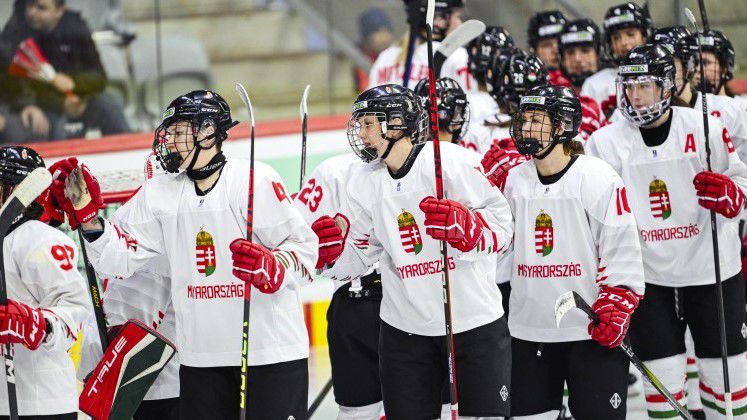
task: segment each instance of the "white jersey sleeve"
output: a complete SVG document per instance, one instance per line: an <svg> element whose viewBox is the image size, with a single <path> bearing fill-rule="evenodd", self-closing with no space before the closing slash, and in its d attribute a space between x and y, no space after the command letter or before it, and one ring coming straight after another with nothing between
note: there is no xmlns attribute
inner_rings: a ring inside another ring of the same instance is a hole
<svg viewBox="0 0 747 420"><path fill-rule="evenodd" d="M2 244L8 298L41 309L52 330L38 350L32 351L20 345L14 345L16 381L19 413L23 416L42 415L75 412L78 407L78 402L74 366L67 352L74 343L81 327L91 311L90 298L86 291L85 283L77 269L78 251L72 240L61 232L39 221L26 221L11 231ZM0 388L0 415L8 416L7 391L5 386Z"/></svg>
<svg viewBox="0 0 747 420"><path fill-rule="evenodd" d="M460 47L445 60L442 67L440 77L448 77L453 79L459 83L465 93L478 92L478 84L469 71L468 66L468 54L465 48ZM434 44L434 50L436 47Z"/></svg>
<svg viewBox="0 0 747 420"><path fill-rule="evenodd" d="M739 157L743 162L747 161L747 113L734 98L726 96L722 96L706 94L709 114L720 120L730 133L732 141ZM700 110L701 104L700 102L701 96L698 92L698 99L694 107L695 110Z"/></svg>
<svg viewBox="0 0 747 420"><path fill-rule="evenodd" d="M591 98L599 104L601 110L605 115L609 115L616 107L617 102L615 81L617 76L617 68L605 68L600 70L586 79L583 84L580 93L581 96L586 96Z"/></svg>

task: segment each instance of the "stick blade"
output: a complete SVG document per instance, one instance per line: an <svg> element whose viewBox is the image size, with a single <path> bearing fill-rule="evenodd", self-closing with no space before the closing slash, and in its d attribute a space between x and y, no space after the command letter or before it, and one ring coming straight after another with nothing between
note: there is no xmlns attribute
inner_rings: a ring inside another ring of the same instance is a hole
<svg viewBox="0 0 747 420"><path fill-rule="evenodd" d="M14 187L12 193L0 210L0 216L2 216L0 223L1 229L7 230L13 222L23 211L27 207L52 184L52 176L46 168L41 167L35 169L25 177L21 183Z"/></svg>
<svg viewBox="0 0 747 420"><path fill-rule="evenodd" d="M253 110L249 96L246 90L242 84L237 82L235 85L235 88L242 101L245 105L248 111L249 115L250 124L253 130L254 126L254 121Z"/></svg>
<svg viewBox="0 0 747 420"><path fill-rule="evenodd" d="M555 314L556 326L559 328L562 319L568 311L576 307L576 302L572 290L561 295L556 299L554 312Z"/></svg>
<svg viewBox="0 0 747 420"><path fill-rule="evenodd" d="M300 107L300 114L301 118L302 118L307 115L308 115L308 107L307 105L308 97L311 85L309 83L305 88L303 93L301 102Z"/></svg>
<svg viewBox="0 0 747 420"><path fill-rule="evenodd" d="M685 8L684 11L686 17L691 24L697 29L695 16L689 8Z"/></svg>
<svg viewBox="0 0 747 420"><path fill-rule="evenodd" d="M479 36L485 31L486 27L485 23L475 19L471 19L461 24L451 33L444 39L437 49L437 52L442 54L446 57L448 57L455 52L458 48L463 46Z"/></svg>

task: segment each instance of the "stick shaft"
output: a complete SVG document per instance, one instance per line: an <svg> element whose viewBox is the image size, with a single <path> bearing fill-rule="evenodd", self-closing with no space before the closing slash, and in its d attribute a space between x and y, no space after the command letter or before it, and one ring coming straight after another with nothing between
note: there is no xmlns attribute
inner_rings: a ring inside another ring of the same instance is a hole
<svg viewBox="0 0 747 420"><path fill-rule="evenodd" d="M301 165L300 173L299 192L303 187L305 179L307 147L307 124L308 116L304 113L302 120L302 142Z"/></svg>
<svg viewBox="0 0 747 420"><path fill-rule="evenodd" d="M81 254L85 268L89 291L91 298L98 332L102 347L102 351L105 353L109 343L106 325L105 316L103 309L102 296L99 289L96 274L87 256L84 240L80 227L78 230L78 234L81 250Z"/></svg>
<svg viewBox="0 0 747 420"><path fill-rule="evenodd" d="M309 407L307 413L307 419L310 419L315 412L324 400L326 396L332 388L332 380L330 377L322 389Z"/></svg>
<svg viewBox="0 0 747 420"><path fill-rule="evenodd" d="M251 285L245 282L243 312L242 337L242 354L241 377L240 416L240 420L246 420L247 416L248 394L248 359L249 339L250 303ZM255 138L253 116L250 109L251 126L250 143L250 166L248 196L247 221L246 231L248 241L252 241L253 229L254 184Z"/></svg>
<svg viewBox="0 0 747 420"><path fill-rule="evenodd" d="M444 296L444 312L445 316L446 340L448 356L449 389L452 420L458 419L458 401L454 344L450 291L450 284L447 243L441 240L442 272L442 284ZM432 29L430 24L426 24L428 57L429 101L429 118L434 154L434 160L436 191L438 200L444 198L439 134L438 127L437 105L435 89L436 83L435 79L432 44Z"/></svg>
<svg viewBox="0 0 747 420"><path fill-rule="evenodd" d="M412 69L412 60L417 41L417 27L414 25L410 27L409 36L407 46L407 51L405 59L405 64L403 76L403 80L402 84L404 87L408 87Z"/></svg>
<svg viewBox="0 0 747 420"><path fill-rule="evenodd" d="M703 29L706 31L710 29L710 27L704 0L698 0L698 3L702 21L703 23Z"/></svg>

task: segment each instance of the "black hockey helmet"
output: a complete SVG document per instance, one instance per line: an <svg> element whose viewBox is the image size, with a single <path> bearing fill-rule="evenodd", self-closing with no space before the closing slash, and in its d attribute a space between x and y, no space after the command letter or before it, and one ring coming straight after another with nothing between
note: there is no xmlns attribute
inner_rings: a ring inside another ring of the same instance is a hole
<svg viewBox="0 0 747 420"><path fill-rule="evenodd" d="M634 48L624 57L618 69L617 86L617 99L618 107L625 118L635 125L640 126L648 124L654 121L662 115L670 108L672 99L675 94L675 68L672 54L663 46L655 44L645 44ZM645 107L635 107L628 97L627 90L635 84L646 83L654 82L661 89L660 98L654 103Z"/></svg>
<svg viewBox="0 0 747 420"><path fill-rule="evenodd" d="M649 40L650 43L660 45L666 48L673 56L681 61L683 69L682 81L676 88L676 95L679 96L693 76L695 69L695 57L697 50L697 45L692 45L695 41L688 29L681 25L658 28L654 31Z"/></svg>
<svg viewBox="0 0 747 420"><path fill-rule="evenodd" d="M599 28L592 20L584 18L568 22L565 24L559 38L560 68L564 75L568 78L572 85L580 87L586 79L595 72L590 71L582 73L571 73L563 66L563 54L570 48L580 46L588 46L593 48L597 54L597 64L601 57L601 37Z"/></svg>
<svg viewBox="0 0 747 420"><path fill-rule="evenodd" d="M30 148L22 146L7 146L0 148L0 182L6 186L17 186L31 172L35 169L41 167L45 167L45 163L41 157L37 152Z"/></svg>
<svg viewBox="0 0 747 420"><path fill-rule="evenodd" d="M491 83L492 87L490 93L495 101L508 113L513 113L518 109L520 98L534 87L547 85L549 81L549 74L543 62L533 54L517 49L504 60L493 60L496 66L493 70Z"/></svg>
<svg viewBox="0 0 747 420"><path fill-rule="evenodd" d="M172 123L180 121L191 122L192 144L187 146L191 152L192 148L198 148L189 165L188 170L193 168L200 150L207 147L203 146L203 142L214 138L220 143L228 137L227 131L239 122L232 120L229 104L218 94L209 90L196 90L180 96L172 101L163 113L161 122L155 133L155 137L153 145L153 151L168 172L177 173L184 160L178 152L169 151L167 145L168 141L167 130ZM212 126L214 133L198 141L198 132Z"/></svg>
<svg viewBox="0 0 747 420"><path fill-rule="evenodd" d="M410 28L414 27L419 28L419 34L421 37L425 34L421 30L425 28L425 23L428 0L405 0L405 6L407 18L407 22ZM434 15L443 17L447 22L454 10L460 8L464 8L464 0L435 0ZM440 40L444 37L447 29L433 27L433 34L434 40Z"/></svg>
<svg viewBox="0 0 747 420"><path fill-rule="evenodd" d="M560 34L566 21L566 19L562 12L555 10L543 11L535 13L529 20L527 31L528 41L530 48L534 49L540 40L550 38L557 38Z"/></svg>
<svg viewBox="0 0 747 420"><path fill-rule="evenodd" d="M521 99L518 111L513 117L510 132L519 153L533 156L539 159L546 157L556 145L570 142L577 136L582 117L581 104L574 91L568 87L548 85L535 87L530 90ZM538 124L532 123L532 130L524 130L525 123L530 122L533 115L530 111L541 111L547 114L551 123L551 127L549 135L550 143L543 147L542 140L542 131L533 129ZM525 131L530 131L529 135L525 137Z"/></svg>
<svg viewBox="0 0 747 420"><path fill-rule="evenodd" d="M371 88L360 94L353 104L351 117L347 125L347 136L352 149L364 162L370 162L379 157L375 147L366 145L360 137L360 132L362 124L359 119L368 116L376 117L381 126L381 137L389 143L381 158L385 159L396 141L408 136L414 145L427 140L428 132L428 115L422 105L421 99L412 91L400 85L392 84L386 84ZM396 137L388 137L387 132L391 130L399 131L400 135Z"/></svg>
<svg viewBox="0 0 747 420"><path fill-rule="evenodd" d="M700 33L698 39L703 51L713 53L719 61L722 71L718 85L714 85L707 81L705 86L706 92L716 94L720 91L722 86L728 81L733 79L735 67L735 51L733 46L729 39L720 31L711 29ZM696 49L698 44L693 43Z"/></svg>
<svg viewBox="0 0 747 420"><path fill-rule="evenodd" d="M480 83L485 83L485 73L490 63L490 59L495 55L498 50L514 46L514 41L509 32L501 26L489 26L482 34L467 44L468 60L468 68L472 76Z"/></svg>
<svg viewBox="0 0 747 420"><path fill-rule="evenodd" d="M13 188L20 183L34 170L41 167L45 167L45 163L41 157L37 152L30 148L22 146L5 146L0 149L0 204L4 204L12 192ZM48 190L46 190L26 210L24 214L33 219L38 219L44 211L44 204L48 197Z"/></svg>
<svg viewBox="0 0 747 420"><path fill-rule="evenodd" d="M605 47L610 58L618 64L622 57L615 57L612 48L612 34L616 31L627 28L636 28L641 29L644 40L650 37L653 26L651 18L647 10L632 2L628 2L622 4L610 7L605 14L603 22Z"/></svg>
<svg viewBox="0 0 747 420"><path fill-rule="evenodd" d="M452 134L452 142L456 142L462 138L466 133L470 117L470 110L466 94L458 83L454 79L447 77L443 77L436 80L436 90L438 119L439 129L444 130ZM429 82L426 77L418 82L415 88L415 93L422 98L424 109L428 110L430 106L429 93Z"/></svg>

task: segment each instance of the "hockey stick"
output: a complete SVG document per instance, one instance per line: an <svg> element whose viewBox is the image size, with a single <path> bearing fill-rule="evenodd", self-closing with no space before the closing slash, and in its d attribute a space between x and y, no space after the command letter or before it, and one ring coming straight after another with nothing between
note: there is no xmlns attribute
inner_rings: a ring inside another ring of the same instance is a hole
<svg viewBox="0 0 747 420"><path fill-rule="evenodd" d="M717 290L716 299L720 343L724 386L724 405L727 420L733 419L733 408L728 367L728 355L725 326L725 317L722 287L722 282L720 268L717 220L715 211L710 210L711 232L714 257L715 278ZM704 132L707 170L711 172L711 151L709 137L709 130L707 100L705 88L705 76L702 51L701 38L698 32L697 24L693 13L687 8L685 8L685 15L693 27L697 41L698 47L700 77L702 112ZM703 5L703 0L699 0L702 16L705 16L705 9ZM704 27L708 18L704 17Z"/></svg>
<svg viewBox="0 0 747 420"><path fill-rule="evenodd" d="M687 420L692 420L692 417L687 410L678 402L661 382L643 363L634 352L629 342L627 335L619 347L627 356L636 369L641 373L645 380L651 384L667 401L678 413L681 417ZM588 316L590 320L596 324L599 322L597 315L592 310L588 303L576 291L568 291L557 298L555 305L555 312L556 324L558 328L563 317L571 308L577 308L581 310Z"/></svg>
<svg viewBox="0 0 747 420"><path fill-rule="evenodd" d="M108 348L109 342L106 326L105 316L103 310L101 295L98 285L96 274L87 256L87 252L85 246L85 242L80 227L78 230L78 237L81 249L81 253L83 260L90 294L93 306L93 310L100 339L103 353L106 353L106 349Z"/></svg>
<svg viewBox="0 0 747 420"><path fill-rule="evenodd" d="M250 305L250 299L251 285L247 283L245 286L245 296L243 308L242 349L241 380L240 393L240 420L246 420L247 416L248 382L248 359L249 337ZM250 167L248 197L247 222L247 240L251 242L253 231L253 215L254 193L254 164L255 126L252 106L248 95L242 84L236 83L235 88L248 111L250 123Z"/></svg>
<svg viewBox="0 0 747 420"><path fill-rule="evenodd" d="M435 82L432 29L435 7L435 0L428 0L426 20L428 63L429 97L429 120L433 146L436 188L437 199L444 199L439 132L438 127L437 104L435 89ZM448 355L449 390L450 400L450 407L452 420L458 420L458 401L453 330L451 307L449 270L448 265L448 251L446 242L441 240L442 272L442 280L446 336L446 344Z"/></svg>
<svg viewBox="0 0 747 420"><path fill-rule="evenodd" d="M0 305L7 305L8 301L4 264L3 247L5 238L12 224L20 218L27 207L51 185L52 177L46 168L40 167L28 174L21 183L14 187L12 192L0 210ZM13 354L12 344L5 344L3 348L3 356L5 360L5 371L10 419L17 420L19 415L16 390Z"/></svg>
<svg viewBox="0 0 747 420"><path fill-rule="evenodd" d="M415 26L411 26L408 40L407 49L405 60L405 66L404 68L402 85L405 87L408 87L408 83L410 79L411 75L412 67L412 62L414 51L416 47L417 39L417 29ZM416 1L418 0L411 0Z"/></svg>
<svg viewBox="0 0 747 420"><path fill-rule="evenodd" d="M710 30L710 27L704 0L698 0L698 4L701 16L704 31L706 31ZM694 16L691 22L692 24L694 21ZM687 16L689 20L690 20L690 16ZM690 15L692 15L692 12L690 12Z"/></svg>
<svg viewBox="0 0 747 420"><path fill-rule="evenodd" d="M306 166L306 155L307 135L307 131L308 109L307 103L309 91L311 86L307 85L304 90L300 106L300 114L302 121L302 144L301 161L300 176L299 191L303 188L305 176Z"/></svg>
<svg viewBox="0 0 747 420"><path fill-rule="evenodd" d="M307 419L310 419L315 412L324 400L329 392L332 388L332 378L329 378L325 384L322 389L309 407L307 413Z"/></svg>
<svg viewBox="0 0 747 420"><path fill-rule="evenodd" d="M461 24L443 40L435 52L434 61L434 69L435 77L439 79L444 62L458 49L465 45L477 37L485 31L486 25L482 22L475 19L471 19Z"/></svg>

